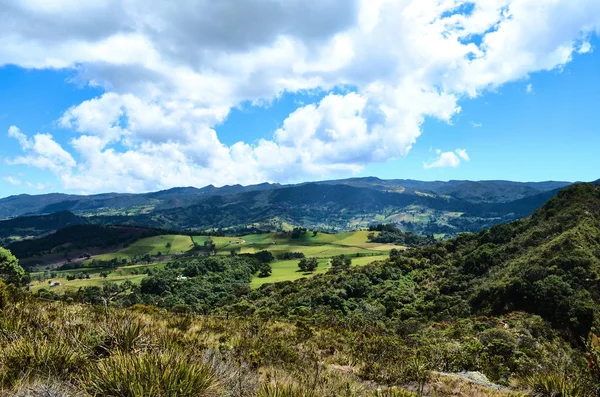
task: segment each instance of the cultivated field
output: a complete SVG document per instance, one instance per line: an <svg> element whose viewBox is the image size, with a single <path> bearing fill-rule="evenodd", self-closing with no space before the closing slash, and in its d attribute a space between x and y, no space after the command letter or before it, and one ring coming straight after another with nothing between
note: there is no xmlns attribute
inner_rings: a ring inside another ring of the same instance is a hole
<svg viewBox="0 0 600 397"><path fill-rule="evenodd" d="M195 244L202 247L209 238L215 243L216 255L224 255L254 253L265 250L272 252L275 256L290 252L302 252L305 256L318 258L319 266L314 273L307 274L298 271L298 259L290 260L278 260L271 263L272 276L264 278L255 277L251 284L254 289L266 283L295 280L304 277L326 272L330 266L329 262L332 257L342 254L351 257L353 266L360 266L386 258L392 248L404 249L404 247L387 244L372 243L368 242L368 231L359 231L336 234L316 233L309 231L297 238L292 238L290 233L273 233L255 234L238 237L230 237L171 235L163 235L142 239L119 251L95 256L85 263L90 267L93 259L102 260L110 260L116 258L133 264L123 266L110 270L88 267L70 270L46 272L44 281L34 281L31 288L35 292L42 288L49 288L49 282L60 282L61 286L51 287L52 291L61 292L88 286L101 286L108 282L122 283L127 280L138 284L144 276L146 269L164 267L165 256L186 253L193 249ZM137 263L146 253L161 262L149 263ZM90 278L67 280L67 276L89 274ZM34 279L45 273L43 272L33 273ZM100 276L109 271L107 277Z"/></svg>
<svg viewBox="0 0 600 397"><path fill-rule="evenodd" d="M270 277L262 278L255 276L251 283L251 288L257 288L264 284L285 281L293 281L305 277L310 277L314 275L324 273L330 269L330 258L320 258L318 267L314 273L305 273L298 271L298 260L292 260L278 261L271 263L272 269L272 273ZM352 266L361 266L380 260L386 259L389 255L378 255L374 256L364 256L356 258L352 258Z"/></svg>
<svg viewBox="0 0 600 397"><path fill-rule="evenodd" d="M99 255L94 257L94 259L103 260L109 260L114 258L132 260L138 257L148 254L155 256L159 254L168 255L179 253L184 253L192 249L194 246L190 237L185 235L160 235L139 240L127 247L116 252Z"/></svg>
<svg viewBox="0 0 600 397"><path fill-rule="evenodd" d="M52 272L57 277L48 277L42 281L37 281L36 278L45 273L41 272L32 273L34 280L31 284L31 291L35 293L39 290L43 288L59 293L65 292L67 290L77 290L84 287L95 286L101 287L108 282L119 284L128 280L138 285L146 275L145 272L147 268L164 268L164 263L154 263L150 264L142 264L120 267L112 269L85 268ZM86 278L70 280L66 279L70 275L76 276L81 274L88 274L90 278ZM51 282L59 282L60 286L54 287L50 287ZM106 277L101 276L102 273L108 273Z"/></svg>

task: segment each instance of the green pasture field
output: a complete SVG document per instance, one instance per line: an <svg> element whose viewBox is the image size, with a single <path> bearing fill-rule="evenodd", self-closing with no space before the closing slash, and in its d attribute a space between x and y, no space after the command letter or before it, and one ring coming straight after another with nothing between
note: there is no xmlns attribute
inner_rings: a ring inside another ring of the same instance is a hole
<svg viewBox="0 0 600 397"><path fill-rule="evenodd" d="M166 255L177 253L183 253L189 251L194 247L191 238L185 235L161 235L157 236L141 239L133 243L127 247L116 252L99 255L94 257L94 259L104 260L108 260L116 258L121 259L126 259L130 260L137 256L142 256L146 254L155 255L159 253ZM171 244L170 248L166 247L169 243Z"/></svg>
<svg viewBox="0 0 600 397"><path fill-rule="evenodd" d="M275 255L287 252L302 252L307 256L325 257L330 257L342 254L349 255L357 254L366 255L376 255L385 252L389 252L392 248L403 249L406 247L387 244L373 243L368 242L368 231L358 231L335 234L319 233L315 236L310 231L296 239L277 233L272 233L242 236L243 243L236 245L231 245L221 248L221 250L239 248L241 253L254 253L263 250L267 250L271 252Z"/></svg>
<svg viewBox="0 0 600 397"><path fill-rule="evenodd" d="M195 236L191 237L184 235L162 235L142 239L119 251L95 256L95 259L109 260L114 258L131 260L144 254L156 255L160 252L165 255L190 251L194 246L193 242L201 246L210 238L216 246L217 255L230 255L232 250L238 253L254 253L264 250L272 252L275 256L289 252L302 252L308 257L316 257L320 260L318 270L311 274L298 273L298 260L281 260L272 263L273 272L271 276L266 278L254 277L250 286L256 288L263 284L284 281L291 281L328 271L330 257L342 254L352 257L353 266L359 266L379 260L385 259L392 248L404 249L404 247L387 244L372 243L368 242L368 231L358 231L334 234L320 232L315 235L310 230L294 240L289 234L275 233L254 234L237 237ZM33 293L43 288L58 292L62 292L88 286L101 286L106 282L120 283L129 280L138 284L143 277L146 269L152 267L164 268L164 263L124 265L112 271L106 279L100 276L103 269L83 267L79 269L55 271L59 276L51 281L59 281L62 286L49 288L47 280L43 282L33 281L32 286ZM90 273L91 279L66 280L69 274ZM171 248L166 248L169 242Z"/></svg>
<svg viewBox="0 0 600 397"><path fill-rule="evenodd" d="M59 293L69 290L76 290L80 288L92 286L98 286L102 287L105 283L110 282L119 284L128 280L138 285L146 275L144 271L148 268L164 268L165 263L153 263L151 264L142 264L120 267L111 270L94 268L85 268L60 271L55 271L52 273L57 273L58 277L49 279L41 282L37 281L32 281L31 286L31 291L35 293L43 288ZM79 273L90 274L90 279L84 279L67 280L67 276L73 274ZM61 286L49 288L49 282L60 282ZM99 274L106 271L110 272L106 278L101 277ZM33 278L43 272L32 273Z"/></svg>
<svg viewBox="0 0 600 397"><path fill-rule="evenodd" d="M327 272L330 268L330 260L327 258L322 258L318 260L319 264L316 271L312 273L304 273L299 271L298 266L299 259L282 261L276 261L271 263L272 269L272 273L270 277L260 278L256 276L253 279L250 287L254 289L268 283L274 283L284 281L293 281L305 277L310 277L314 275ZM352 266L362 266L377 261L386 259L389 255L379 255L377 256L369 256L356 258L352 258Z"/></svg>
<svg viewBox="0 0 600 397"><path fill-rule="evenodd" d="M217 255L230 255L232 250L238 253L254 253L265 250L270 251L275 256L289 252L302 252L306 257L319 257L319 267L313 274L304 274L298 271L298 260L290 260L276 261L271 264L273 271L271 277L261 278L255 276L251 283L252 288L256 288L266 283L272 283L282 281L292 281L304 277L326 272L329 267L329 261L331 257L343 254L352 257L353 265L364 265L371 262L385 259L393 248L402 249L406 247L387 244L371 243L368 240L369 231L357 231L335 234L331 234L319 232L315 235L310 230L298 238L293 238L289 235L278 233L250 234L239 237L210 237L215 245L217 250ZM193 236L194 241L201 246L209 237L205 236Z"/></svg>

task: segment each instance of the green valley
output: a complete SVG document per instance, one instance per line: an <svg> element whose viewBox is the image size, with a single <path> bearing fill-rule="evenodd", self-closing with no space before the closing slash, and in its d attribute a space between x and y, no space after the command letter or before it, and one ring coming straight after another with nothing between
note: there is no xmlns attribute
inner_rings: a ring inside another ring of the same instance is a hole
<svg viewBox="0 0 600 397"><path fill-rule="evenodd" d="M600 0L0 0L0 397L600 397L600 48Z"/></svg>
<svg viewBox="0 0 600 397"><path fill-rule="evenodd" d="M14 391L26 379L8 368L24 368L21 344L28 343L12 334L30 326L33 340L42 340L34 325L48 320L27 314L42 307L65 323L43 333L50 342L32 353L40 363L49 354L54 362L63 363L59 346L84 360L78 383L73 381L68 360L51 375L62 389L90 393L84 383L94 378L108 395L116 395L122 386L112 385L123 365L144 365L140 373L149 375L167 361L186 367L185 362L199 363L216 380L210 387L222 394L232 386L228 379L245 374L239 381L255 396L287 395L292 396L379 396L370 386L379 385L385 396L444 396L460 389L464 395L497 396L593 396L600 388L600 289L600 185L577 184L562 190L528 218L440 241L404 231L393 225L372 225L372 229L334 234L295 227L284 231L235 235L158 234L136 238L127 244L81 261L63 263L58 267L22 276L10 255L4 252L4 272L18 271L6 280L29 280L30 293L10 285L5 313L21 322L0 321L10 339L0 339L0 350L13 361L0 361L5 373L0 384ZM68 313L77 313L77 319L103 316L110 333L96 342L93 336L103 332L93 324L74 329ZM45 250L54 251L50 243L63 241L52 234L38 240ZM98 243L98 225L92 225L91 242ZM35 240L30 240L21 252L34 252ZM109 235L120 231L114 227L105 227ZM225 370L215 362L227 362ZM38 369L31 379L40 379ZM106 371L116 371L108 380ZM81 338L69 336L82 331ZM132 374L119 381L127 383ZM265 381L264 374L275 377Z"/></svg>
<svg viewBox="0 0 600 397"><path fill-rule="evenodd" d="M213 254L219 256L227 256L243 254L255 254L262 251L269 251L277 258L287 253L298 252L308 257L317 257L320 263L314 274L325 273L330 267L330 258L339 255L345 255L352 258L352 265L362 265L387 258L391 249L404 249L404 246L368 242L369 231L359 231L336 234L308 231L304 231L295 236L290 232L254 234L235 237L211 236L159 235L140 239L117 251L95 255L84 261L70 263L61 258L61 263L33 273L32 291L37 292L41 289L48 289L51 283L60 283L60 285L49 289L56 294L68 290L74 291L87 286L102 286L106 283L122 283L128 281L138 285L145 275L156 269L164 268L165 263L189 256ZM254 277L251 284L254 289L266 283L289 281L312 275L300 272L298 268L298 259L293 260L277 259L271 263L272 275L268 277ZM206 241L212 241L215 247L214 252L206 252L203 248Z"/></svg>

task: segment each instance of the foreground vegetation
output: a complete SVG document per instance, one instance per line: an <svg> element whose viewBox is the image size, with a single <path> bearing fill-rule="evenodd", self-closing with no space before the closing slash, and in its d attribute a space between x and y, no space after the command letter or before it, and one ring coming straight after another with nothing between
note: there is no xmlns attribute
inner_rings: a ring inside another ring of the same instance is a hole
<svg viewBox="0 0 600 397"><path fill-rule="evenodd" d="M451 395L471 380L462 395L500 395L526 393L537 396L594 396L600 391L599 319L600 283L600 187L582 183L565 190L529 218L419 248L391 251L385 260L363 266L347 266L352 257L335 255L330 261L330 267L313 277L252 287L253 278L273 264L277 254L288 259L293 252L245 251L250 240L233 244L206 237L195 243L195 250L223 253L209 256L185 256L172 260L144 277L139 285L129 282L89 287L58 294L39 290L43 303L13 287L4 307L0 336L0 357L6 390L13 392L51 379L67 393L127 396L160 395L356 396L379 395ZM302 256L304 269L320 268L319 258ZM295 230L299 242L319 235ZM325 234L323 239L337 238L336 247L342 247L344 239ZM4 278L18 284L22 274ZM228 244L243 246L232 253ZM275 248L283 243L263 242ZM7 359L24 355L27 359Z"/></svg>
<svg viewBox="0 0 600 397"><path fill-rule="evenodd" d="M292 323L249 317L194 316L171 314L149 306L135 305L127 309L41 301L11 289L9 299L4 298L0 321L0 394L10 396L263 396L441 396L451 395L488 396L520 396L556 376L569 384L573 393L580 388L581 393L564 395L584 395L584 386L571 370L577 359L576 352L550 331L538 316L516 315L495 319L475 319L452 324L430 326L407 339L379 333L369 326L354 330L334 326L322 327L299 321ZM477 361L491 367L509 348L519 355L522 368L535 364L529 372L552 371L552 375L536 380L525 376L519 379L521 392L491 388L433 370L450 371Z"/></svg>

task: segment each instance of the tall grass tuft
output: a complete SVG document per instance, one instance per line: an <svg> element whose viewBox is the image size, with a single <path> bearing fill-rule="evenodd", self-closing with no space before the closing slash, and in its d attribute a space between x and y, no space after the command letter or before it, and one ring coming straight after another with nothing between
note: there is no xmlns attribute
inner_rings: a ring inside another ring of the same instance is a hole
<svg viewBox="0 0 600 397"><path fill-rule="evenodd" d="M214 372L210 366L188 355L170 352L157 353L150 352L134 355L118 352L108 358L100 360L95 367L90 369L88 373L81 379L81 383L93 394L99 396L132 397L152 396L161 397L194 397L205 396L216 386L217 380Z"/></svg>
<svg viewBox="0 0 600 397"><path fill-rule="evenodd" d="M402 389L378 389L373 392L372 396L375 397L418 397L418 394Z"/></svg>
<svg viewBox="0 0 600 397"><path fill-rule="evenodd" d="M0 357L0 384L10 387L16 385L24 379L39 377L66 378L78 372L86 363L86 357L64 341L50 341L46 339L37 338L33 339L17 339L4 348Z"/></svg>
<svg viewBox="0 0 600 397"><path fill-rule="evenodd" d="M187 315L182 315L184 316L176 316L171 319L168 323L168 327L176 329L182 332L187 332L193 324L193 320L191 316Z"/></svg>
<svg viewBox="0 0 600 397"><path fill-rule="evenodd" d="M579 381L563 374L551 373L539 373L530 376L522 380L521 384L528 389L533 396L538 397L584 397L589 395Z"/></svg>
<svg viewBox="0 0 600 397"><path fill-rule="evenodd" d="M256 397L316 397L316 395L307 391L300 387L291 384L271 383L267 383L260 389Z"/></svg>
<svg viewBox="0 0 600 397"><path fill-rule="evenodd" d="M132 353L141 342L143 337L144 326L140 320L130 317L116 318L110 326L107 337L106 344L107 349L114 349L124 353Z"/></svg>

